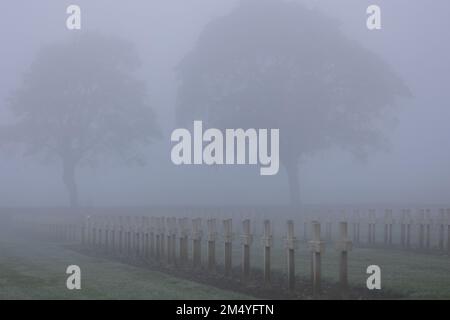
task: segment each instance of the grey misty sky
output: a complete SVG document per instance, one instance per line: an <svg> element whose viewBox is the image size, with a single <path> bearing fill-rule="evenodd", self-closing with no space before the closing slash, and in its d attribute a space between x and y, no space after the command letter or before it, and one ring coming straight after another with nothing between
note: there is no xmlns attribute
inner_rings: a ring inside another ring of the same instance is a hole
<svg viewBox="0 0 450 320"><path fill-rule="evenodd" d="M176 91L174 68L178 62L193 46L203 27L214 18L227 13L237 4L237 0L205 0L63 1L42 0L33 2L18 0L1 2L0 39L0 124L11 120L5 106L8 94L20 84L21 75L27 70L41 44L62 40L68 32L65 27L65 8L74 2L82 7L82 26L84 30L118 35L134 42L144 63L138 75L146 79L150 95L165 134L163 141L149 147L152 165L142 168L133 168L110 165L81 169L78 174L82 204L101 205L115 205L164 203L254 203L259 204L288 202L288 192L285 174L281 169L276 177L260 177L257 168L240 168L174 167L170 161L170 143L168 135L174 127L173 109ZM450 48L446 36L450 29L450 22L447 18L450 7L448 0L394 0L310 0L300 1L337 19L345 33L379 54L390 63L411 89L414 98L401 104L396 112L397 124L385 133L392 143L390 152L370 155L368 163L361 163L339 150L329 150L308 159L300 168L302 199L308 203L446 203L450 197L449 99ZM1 151L0 162L0 205L60 205L66 203L66 194L61 182L58 165L42 166L33 160L6 156ZM369 32L365 25L365 10L369 4L378 4L382 7L383 30Z"/></svg>

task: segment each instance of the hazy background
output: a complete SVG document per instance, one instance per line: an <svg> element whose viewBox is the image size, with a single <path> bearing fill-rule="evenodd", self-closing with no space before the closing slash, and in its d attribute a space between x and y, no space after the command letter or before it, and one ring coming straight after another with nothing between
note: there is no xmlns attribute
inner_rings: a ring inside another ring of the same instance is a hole
<svg viewBox="0 0 450 320"><path fill-rule="evenodd" d="M174 110L177 85L175 79L174 67L193 46L203 27L214 18L228 13L237 4L237 0L202 0L64 1L41 0L35 1L16 0L0 2L0 124L8 123L11 116L6 108L6 97L20 85L21 76L29 67L41 45L64 39L70 31L65 27L67 5L75 3L82 7L82 31L97 31L105 34L118 35L135 43L144 64L138 75L146 80L151 100L164 134L164 138L148 147L149 165L145 167L127 167L111 164L79 170L78 177L81 205L88 205L215 204L283 204L288 202L288 188L284 170L274 177L260 176L256 167L223 166L219 168L185 166L175 167L170 160L170 134L175 124ZM350 155L337 150L327 150L311 158L300 167L302 200L307 203L447 203L450 197L449 98L450 47L447 39L450 26L448 15L450 4L447 0L422 1L388 0L365 1L361 0L312 0L301 1L339 20L345 33L378 54L391 65L407 84L414 96L397 109L397 124L386 134L391 144L391 152L371 154L367 163L358 162ZM43 206L66 205L67 195L61 180L58 165L43 166L33 159L11 156L0 149L0 206ZM366 7L371 4L381 5L383 30L370 32L366 27Z"/></svg>

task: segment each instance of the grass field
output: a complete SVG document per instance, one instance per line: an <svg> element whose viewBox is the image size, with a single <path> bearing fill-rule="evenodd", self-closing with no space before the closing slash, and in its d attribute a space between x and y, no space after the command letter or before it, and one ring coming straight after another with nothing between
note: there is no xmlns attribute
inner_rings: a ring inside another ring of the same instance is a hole
<svg viewBox="0 0 450 320"><path fill-rule="evenodd" d="M26 240L19 240L3 235L0 239L0 299L248 299L253 297L242 294L219 289L214 287L177 278L162 273L103 259L83 255L54 243ZM396 294L406 299L450 299L450 256L444 255L428 254L391 249L355 248L349 255L349 279L351 286L364 288L367 278L366 267L373 264L380 266L382 271L382 289ZM325 281L333 283L338 281L338 256L336 251L330 244L326 249L322 262L322 273ZM82 270L82 291L68 291L65 286L67 265L78 264ZM310 272L310 257L305 243L301 244L296 255L296 269L298 277L308 279ZM272 268L276 271L284 272L284 252L281 241L277 241L272 254ZM252 267L262 267L262 248L259 242L255 241L251 254ZM234 246L233 265L238 266L240 263L241 251L237 240ZM222 247L217 247L218 262L221 263ZM206 251L202 255L205 260Z"/></svg>
<svg viewBox="0 0 450 320"><path fill-rule="evenodd" d="M406 299L450 299L450 257L446 255L440 255L433 253L422 253L393 249L369 248L354 248L349 254L348 266L349 282L352 286L365 287L367 278L366 270L369 265L377 265L381 268L382 290L388 290L402 296ZM322 276L324 280L331 282L338 282L339 258L338 253L333 245L328 244L322 258ZM308 278L310 274L310 264L311 258L306 244L300 244L296 254L296 272L298 277ZM272 253L272 269L284 272L285 264L285 255L280 240ZM252 253L252 266L263 266L263 248L256 241ZM241 252L237 249L234 254L234 258L239 261Z"/></svg>
<svg viewBox="0 0 450 320"><path fill-rule="evenodd" d="M101 259L84 256L55 244L39 242L11 240L3 236L0 240L0 299L158 299L250 299L251 297L241 294L222 290L212 287L168 276L164 274ZM65 273L67 266L73 264L79 265L82 271L82 290L69 291L66 286L67 275Z"/></svg>

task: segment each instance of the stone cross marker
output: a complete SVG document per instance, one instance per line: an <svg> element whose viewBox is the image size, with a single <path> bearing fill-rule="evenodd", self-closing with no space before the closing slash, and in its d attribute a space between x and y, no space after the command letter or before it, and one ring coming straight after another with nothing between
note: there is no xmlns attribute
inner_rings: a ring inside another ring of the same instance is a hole
<svg viewBox="0 0 450 320"><path fill-rule="evenodd" d="M141 217L137 216L135 216L134 221L134 255L137 259L140 255L141 249L141 242L142 238L141 229Z"/></svg>
<svg viewBox="0 0 450 320"><path fill-rule="evenodd" d="M287 235L286 239L287 259L287 265L288 283L288 287L290 291L295 290L295 251L298 245L298 241L295 236L294 227L294 223L291 219L287 223Z"/></svg>
<svg viewBox="0 0 450 320"><path fill-rule="evenodd" d="M177 242L177 238L179 230L176 217L174 217L172 218L173 224L172 243L173 245L172 250L172 254L174 263L176 263L176 254Z"/></svg>
<svg viewBox="0 0 450 320"><path fill-rule="evenodd" d="M170 239L170 245L168 251L168 261L172 263L176 263L176 246L177 226L177 222L175 217L173 217L168 219L169 221L169 227L168 242Z"/></svg>
<svg viewBox="0 0 450 320"><path fill-rule="evenodd" d="M88 216L85 216L83 223L81 234L82 240L82 244L85 248L85 246L89 246L90 243L88 242L90 241L89 236L90 218L89 214Z"/></svg>
<svg viewBox="0 0 450 320"><path fill-rule="evenodd" d="M450 252L450 208L447 208L446 212L446 216L447 234L447 251Z"/></svg>
<svg viewBox="0 0 450 320"><path fill-rule="evenodd" d="M243 234L241 235L242 247L243 251L242 260L242 275L244 279L249 277L250 271L250 247L252 243L253 239L253 238L250 231L250 221L249 219L245 219L242 223L243 229Z"/></svg>
<svg viewBox="0 0 450 320"><path fill-rule="evenodd" d="M321 288L321 256L324 251L325 247L324 243L321 239L320 233L321 233L320 223L316 221L313 221L312 224L313 240L309 241L309 245L312 256L311 266L312 270L311 274L312 274L313 291L313 295L316 296L320 294Z"/></svg>
<svg viewBox="0 0 450 320"><path fill-rule="evenodd" d="M201 225L202 220L201 218L197 218L192 220L192 236L191 236L193 243L193 266L196 267L200 267L201 265L201 251L202 229L202 223Z"/></svg>
<svg viewBox="0 0 450 320"><path fill-rule="evenodd" d="M150 216L150 256L153 258L157 257L156 256L156 235L157 229L156 222L156 218L152 216L151 218Z"/></svg>
<svg viewBox="0 0 450 320"><path fill-rule="evenodd" d="M130 215L129 220L128 228L129 232L129 256L132 257L134 256L135 244L135 219L132 215L131 217Z"/></svg>
<svg viewBox="0 0 450 320"><path fill-rule="evenodd" d="M208 266L208 270L211 271L215 270L216 266L216 246L217 232L216 219L208 219L207 222L207 246Z"/></svg>
<svg viewBox="0 0 450 320"><path fill-rule="evenodd" d="M97 249L100 251L103 245L103 220L101 216L97 216L96 219L97 237Z"/></svg>
<svg viewBox="0 0 450 320"><path fill-rule="evenodd" d="M404 209L402 210L401 219L401 244L403 248L405 248L409 249L411 245L411 229L412 221L411 214L409 209Z"/></svg>
<svg viewBox="0 0 450 320"><path fill-rule="evenodd" d="M233 238L232 229L232 219L225 219L227 220L223 220L224 236L224 256L225 272L225 276L229 276L231 275L232 267L232 242Z"/></svg>
<svg viewBox="0 0 450 320"><path fill-rule="evenodd" d="M374 209L370 209L369 212L369 220L368 224L369 228L368 233L368 243L374 245L375 245L376 241L376 214Z"/></svg>
<svg viewBox="0 0 450 320"><path fill-rule="evenodd" d="M97 231L97 220L98 220L97 216L93 215L91 221L91 231L92 247L94 250L97 246L97 240L98 236Z"/></svg>
<svg viewBox="0 0 450 320"><path fill-rule="evenodd" d="M270 282L271 278L271 248L273 245L273 238L271 225L270 220L265 220L264 223L264 234L262 238L262 242L264 250L263 252L264 266L264 279L266 283Z"/></svg>
<svg viewBox="0 0 450 320"><path fill-rule="evenodd" d="M98 243L98 247L99 251L103 251L105 246L105 217L100 215L100 216L97 217L97 223Z"/></svg>
<svg viewBox="0 0 450 320"><path fill-rule="evenodd" d="M387 209L385 210L384 223L384 246L388 246L392 245L393 226L394 222L393 213L391 209Z"/></svg>
<svg viewBox="0 0 450 320"><path fill-rule="evenodd" d="M156 260L160 260L161 258L161 218L159 217L155 217L155 254Z"/></svg>
<svg viewBox="0 0 450 320"><path fill-rule="evenodd" d="M188 226L188 218L181 218L177 221L179 222L180 234L179 242L180 258L180 262L183 263L187 262L188 256L188 237L189 233Z"/></svg>
<svg viewBox="0 0 450 320"><path fill-rule="evenodd" d="M96 249L100 249L102 245L102 220L100 216L95 216L95 221L94 225L95 229L95 247Z"/></svg>
<svg viewBox="0 0 450 320"><path fill-rule="evenodd" d="M445 209L442 209L442 207L439 211L439 215L436 222L438 227L438 246L439 250L443 251L444 249L445 226L445 222L446 218Z"/></svg>
<svg viewBox="0 0 450 320"><path fill-rule="evenodd" d="M166 218L164 217L160 217L159 233L160 235L160 246L159 250L160 254L160 259L163 260L165 256L166 238Z"/></svg>
<svg viewBox="0 0 450 320"><path fill-rule="evenodd" d="M426 209L425 212L425 221L426 239L426 248L429 250L431 247L431 230L433 223L433 221L431 211L430 209Z"/></svg>
<svg viewBox="0 0 450 320"><path fill-rule="evenodd" d="M342 290L346 291L348 287L348 252L352 250L352 242L348 238L348 227L347 222L340 222L339 226L340 228L340 238L337 244L337 249L340 255L339 272L340 285Z"/></svg>
<svg viewBox="0 0 450 320"><path fill-rule="evenodd" d="M123 217L121 216L119 216L117 220L117 235L118 239L117 244L117 252L120 256L122 254L123 250L124 235L123 234L124 230L123 221Z"/></svg>
<svg viewBox="0 0 450 320"><path fill-rule="evenodd" d="M360 212L357 210L355 210L353 214L353 242L355 243L359 243L360 241L360 223L361 219Z"/></svg>
<svg viewBox="0 0 450 320"><path fill-rule="evenodd" d="M135 253L135 218L132 216L129 217L128 226L128 234L129 234L128 238L129 245L128 243L129 249L129 257L133 257Z"/></svg>
<svg viewBox="0 0 450 320"><path fill-rule="evenodd" d="M166 228L167 226L166 239L167 249L166 253L167 263L170 264L172 263L172 231L173 227L172 224L172 220L169 216L167 219L166 217Z"/></svg>
<svg viewBox="0 0 450 320"><path fill-rule="evenodd" d="M136 216L136 220L135 218L136 224L135 228L136 230L136 247L135 251L136 253L136 257L142 258L144 255L144 233L145 235L144 229L144 225L145 221L143 216Z"/></svg>
<svg viewBox="0 0 450 320"><path fill-rule="evenodd" d="M332 240L332 225L333 213L330 209L329 211L325 218L325 236L327 241L331 242Z"/></svg>
<svg viewBox="0 0 450 320"><path fill-rule="evenodd" d="M110 235L110 231L112 228L111 221L111 217L107 216L105 216L103 217L104 231L105 235L104 244L103 248L105 253L108 254L110 250L111 243Z"/></svg>
<svg viewBox="0 0 450 320"><path fill-rule="evenodd" d="M421 249L425 249L423 248L429 249L430 247L431 229L431 213L429 209L421 209L418 215L418 219L417 219L419 227L419 248Z"/></svg>
<svg viewBox="0 0 450 320"><path fill-rule="evenodd" d="M118 216L114 216L113 218L112 216L111 227L111 236L112 250L114 255L117 255L118 247Z"/></svg>
<svg viewBox="0 0 450 320"><path fill-rule="evenodd" d="M130 216L126 216L125 224L126 236L126 255L129 257L131 254L131 225Z"/></svg>
<svg viewBox="0 0 450 320"><path fill-rule="evenodd" d="M150 257L150 224L148 215L143 218L143 222L144 242L144 259L148 260Z"/></svg>

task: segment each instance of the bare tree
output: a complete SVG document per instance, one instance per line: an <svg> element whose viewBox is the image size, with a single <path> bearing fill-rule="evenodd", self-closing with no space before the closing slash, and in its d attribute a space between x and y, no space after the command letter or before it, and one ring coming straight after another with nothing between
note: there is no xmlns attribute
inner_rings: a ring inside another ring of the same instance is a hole
<svg viewBox="0 0 450 320"><path fill-rule="evenodd" d="M61 161L63 182L69 193L70 205L75 208L78 204L78 192L76 180L76 170L80 165L93 163L101 156L118 156L129 163L143 163L144 156L139 147L147 144L159 136L154 112L148 103L145 83L137 78L135 74L140 65L140 60L133 46L124 40L99 35L79 34L65 42L48 45L42 49L25 75L21 87L12 94L9 105L17 119L13 124L1 129L3 142L19 144L27 155L43 155L47 158L55 157Z"/></svg>
<svg viewBox="0 0 450 320"><path fill-rule="evenodd" d="M299 163L304 156L319 150L335 146L344 148L358 155L364 155L370 150L383 146L384 141L380 126L398 97L409 96L409 90L387 64L375 54L344 35L335 21L316 11L311 10L297 3L277 0L248 0L242 2L233 12L209 23L202 33L194 49L183 59L178 68L180 84L178 94L177 115L179 123L200 119L216 127L243 127L280 128L280 145L281 161L287 173L292 205L300 204Z"/></svg>

